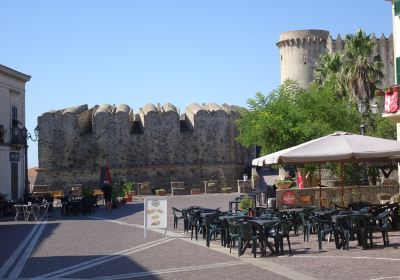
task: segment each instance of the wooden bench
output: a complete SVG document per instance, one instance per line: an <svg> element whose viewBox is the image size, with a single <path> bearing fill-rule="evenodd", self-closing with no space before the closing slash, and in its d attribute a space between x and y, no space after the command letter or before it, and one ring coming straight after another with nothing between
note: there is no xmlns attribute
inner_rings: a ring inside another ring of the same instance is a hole
<svg viewBox="0 0 400 280"><path fill-rule="evenodd" d="M172 197L174 195L174 191L176 190L180 190L186 192L186 189L184 185L184 182L171 182L171 193Z"/></svg>

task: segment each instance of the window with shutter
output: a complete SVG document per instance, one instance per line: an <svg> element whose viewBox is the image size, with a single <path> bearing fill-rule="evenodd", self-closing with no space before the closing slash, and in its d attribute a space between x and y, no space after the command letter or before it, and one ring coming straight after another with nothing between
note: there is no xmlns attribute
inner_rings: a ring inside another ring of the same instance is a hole
<svg viewBox="0 0 400 280"><path fill-rule="evenodd" d="M400 57L397 57L396 60L396 84L399 84L400 82Z"/></svg>
<svg viewBox="0 0 400 280"><path fill-rule="evenodd" d="M4 125L0 125L0 144L4 144L4 136L5 134Z"/></svg>
<svg viewBox="0 0 400 280"><path fill-rule="evenodd" d="M13 127L17 127L18 125L18 111L17 107L13 106L12 107L12 125Z"/></svg>
<svg viewBox="0 0 400 280"><path fill-rule="evenodd" d="M394 3L394 11L396 16L400 14L400 0L395 0Z"/></svg>

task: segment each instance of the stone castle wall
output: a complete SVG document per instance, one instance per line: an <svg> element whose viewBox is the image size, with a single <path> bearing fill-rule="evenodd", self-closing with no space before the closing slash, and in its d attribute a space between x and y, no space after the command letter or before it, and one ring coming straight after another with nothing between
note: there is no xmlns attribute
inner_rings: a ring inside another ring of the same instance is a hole
<svg viewBox="0 0 400 280"><path fill-rule="evenodd" d="M281 82L288 79L297 80L301 86L306 87L313 81L315 64L321 55L326 51L335 52L343 50L345 41L339 34L336 39L332 39L329 31L323 30L298 30L281 33L279 41L277 45L280 50ZM382 71L384 75L382 82L381 89L395 84L394 67L394 60L393 37L392 35L386 38L383 33L379 39L372 33L371 38L376 44L373 55L379 54L384 65Z"/></svg>
<svg viewBox="0 0 400 280"><path fill-rule="evenodd" d="M39 144L39 166L36 184L47 185L54 190L66 185L80 183L86 185L97 186L99 182L100 167L108 163L114 180L131 180L137 182L150 181L153 187L164 187L168 189L171 181L184 181L186 186L202 186L202 181L214 179L228 186L235 186L236 180L242 176L245 167L255 155L253 149L246 149L235 141L237 133L234 121L238 116L238 108L233 106L212 104L204 105L192 104L186 108L186 112L180 116L178 109L171 104L160 105L147 104L136 113L127 105L112 106L107 104L90 108L86 105L57 111L48 112L37 118L40 131Z"/></svg>

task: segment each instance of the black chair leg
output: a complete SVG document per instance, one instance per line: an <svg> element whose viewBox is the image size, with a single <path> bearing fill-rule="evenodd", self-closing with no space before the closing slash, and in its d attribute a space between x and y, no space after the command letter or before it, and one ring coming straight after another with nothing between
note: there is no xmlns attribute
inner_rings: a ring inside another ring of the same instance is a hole
<svg viewBox="0 0 400 280"><path fill-rule="evenodd" d="M288 247L289 249L289 254L292 254L290 242L289 236L287 236Z"/></svg>

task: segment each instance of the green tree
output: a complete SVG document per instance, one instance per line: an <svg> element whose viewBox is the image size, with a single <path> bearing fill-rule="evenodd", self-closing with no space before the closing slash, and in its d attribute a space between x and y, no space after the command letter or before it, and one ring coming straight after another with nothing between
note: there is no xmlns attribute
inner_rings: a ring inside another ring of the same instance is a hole
<svg viewBox="0 0 400 280"><path fill-rule="evenodd" d="M314 75L316 84L323 87L327 81L332 83L336 93L341 97L347 96L352 102L363 103L366 105L366 112L361 115L363 123L368 124L367 135L391 139L395 139L396 133L395 124L386 119L381 117L383 105L382 100L378 100L379 113L373 116L369 103L374 98L374 94L383 77L382 69L383 65L379 55L373 55L373 51L376 43L360 29L353 35L346 35L344 51L333 53L324 53L316 64Z"/></svg>
<svg viewBox="0 0 400 280"><path fill-rule="evenodd" d="M321 55L319 60L316 64L314 71L314 79L317 84L322 85L329 81L335 86L335 91L339 97L344 97L346 94L346 89L343 83L339 74L342 68L341 53L337 52L333 53L326 52Z"/></svg>
<svg viewBox="0 0 400 280"><path fill-rule="evenodd" d="M331 82L327 82L323 87L312 85L306 90L302 89L295 81L286 81L277 89L272 92L267 96L257 92L254 99L248 99L250 110L242 113L241 117L237 121L239 132L238 141L245 146L257 145L262 147L262 153L265 154L293 146L328 134L339 130L351 132L358 132L360 120L360 116L354 104L349 104L349 101L345 99L339 99L334 92L335 85Z"/></svg>
<svg viewBox="0 0 400 280"><path fill-rule="evenodd" d="M340 73L340 79L344 81L347 91L356 101L360 101L367 104L374 98L374 93L377 85L380 85L383 74L382 72L383 64L379 55L372 55L376 44L361 28L353 35L347 35L341 61L342 65Z"/></svg>

